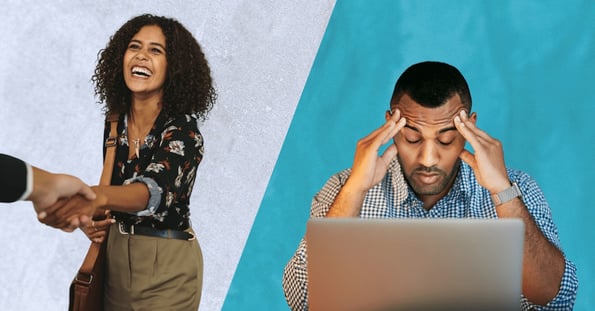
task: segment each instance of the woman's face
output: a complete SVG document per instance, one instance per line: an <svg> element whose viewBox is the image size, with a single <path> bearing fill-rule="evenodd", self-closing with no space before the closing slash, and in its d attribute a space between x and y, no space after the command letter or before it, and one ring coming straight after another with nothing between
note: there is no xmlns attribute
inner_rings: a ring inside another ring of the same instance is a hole
<svg viewBox="0 0 595 311"><path fill-rule="evenodd" d="M148 25L141 28L133 37L130 41L124 55L123 66L123 71L125 83L132 93L133 99L140 99L144 100L156 97L160 101L163 94L163 86L167 73L166 40L164 35L160 27L155 25Z"/></svg>

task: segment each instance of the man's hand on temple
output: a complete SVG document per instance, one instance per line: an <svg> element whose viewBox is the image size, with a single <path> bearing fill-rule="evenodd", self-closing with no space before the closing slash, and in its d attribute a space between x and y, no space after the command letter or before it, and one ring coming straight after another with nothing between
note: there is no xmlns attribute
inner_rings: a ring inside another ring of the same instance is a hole
<svg viewBox="0 0 595 311"><path fill-rule="evenodd" d="M347 183L355 190L364 193L372 187L380 182L388 170L388 165L397 154L397 148L393 143L386 149L382 155L379 155L380 148L391 140L406 124L406 119L400 117L400 112L397 108L384 125L377 129L367 136L359 140L357 145L351 174Z"/></svg>
<svg viewBox="0 0 595 311"><path fill-rule="evenodd" d="M473 148L474 154L466 150L462 151L460 158L470 166L474 171L478 181L481 185L492 193L498 193L510 187L511 185L508 177L504 160L503 149L500 141L493 138L483 131L476 127L474 120L468 117L466 111L462 110L453 120L457 129Z"/></svg>
<svg viewBox="0 0 595 311"><path fill-rule="evenodd" d="M385 124L364 138L358 141L352 167L351 174L335 199L327 214L327 217L353 217L358 215L361 209L364 197L369 189L380 182L385 175L392 160L397 154L397 149L395 144L391 144L382 155L379 155L380 148L391 140L406 124L406 119L401 117L400 111L398 109L391 115L388 111L386 118L387 120Z"/></svg>

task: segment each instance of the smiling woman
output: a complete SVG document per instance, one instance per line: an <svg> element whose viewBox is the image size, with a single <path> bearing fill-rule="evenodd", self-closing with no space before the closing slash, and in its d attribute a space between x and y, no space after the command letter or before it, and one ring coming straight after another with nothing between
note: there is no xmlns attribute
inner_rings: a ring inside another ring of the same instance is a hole
<svg viewBox="0 0 595 311"><path fill-rule="evenodd" d="M139 36L142 28L146 26L159 28L165 40L162 48L166 61L166 74L163 86L163 96L162 101L169 103L162 107L164 114L169 117L183 111L191 111L196 114L198 118L204 119L214 104L216 97L208 63L199 44L188 30L176 21L168 18L149 15L141 15L130 20L126 23L115 33L105 49L101 51L95 71L92 79L95 83L95 91L100 103L105 104L106 111L118 113L128 113L130 103L129 90L124 79L124 57L127 49L140 48L142 45L132 39Z"/></svg>
<svg viewBox="0 0 595 311"><path fill-rule="evenodd" d="M136 100L145 100L153 97L157 99L161 98L163 90L162 87L165 81L166 76L167 62L165 44L165 37L160 27L153 25L149 25L141 28L139 32L132 38L124 55L123 71L125 82Z"/></svg>
<svg viewBox="0 0 595 311"><path fill-rule="evenodd" d="M110 215L106 220L97 219L88 226L81 228L93 242L100 243L107 239L107 270L104 301L106 310L198 310L202 287L202 253L190 224L189 202L199 164L203 156L203 138L198 128L198 119L205 118L217 98L212 83L209 67L200 47L190 32L174 19L149 15L141 15L130 20L119 29L100 53L98 63L92 79L95 83L95 91L101 103L105 104L106 120L104 140L108 138L110 131L109 116L118 115L115 163L110 185L92 187L98 198L90 203L74 197L61 207L66 211L69 206L89 205L85 208L97 216Z"/></svg>

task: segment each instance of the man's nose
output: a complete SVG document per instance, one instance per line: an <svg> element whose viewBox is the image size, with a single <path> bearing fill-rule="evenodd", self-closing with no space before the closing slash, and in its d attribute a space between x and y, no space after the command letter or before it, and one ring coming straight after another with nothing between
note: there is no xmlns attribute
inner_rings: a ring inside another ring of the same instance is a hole
<svg viewBox="0 0 595 311"><path fill-rule="evenodd" d="M440 158L437 146L432 142L427 141L422 143L420 151L418 156L418 160L420 164L426 167L432 167L438 164Z"/></svg>

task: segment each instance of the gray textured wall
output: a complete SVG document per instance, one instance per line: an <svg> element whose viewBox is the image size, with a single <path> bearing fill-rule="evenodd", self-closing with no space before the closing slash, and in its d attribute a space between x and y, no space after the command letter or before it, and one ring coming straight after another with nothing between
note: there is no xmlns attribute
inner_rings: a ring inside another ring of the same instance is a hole
<svg viewBox="0 0 595 311"><path fill-rule="evenodd" d="M211 65L219 93L219 100L209 118L201 128L205 138L206 155L200 167L191 205L193 223L199 237L205 259L205 274L201 310L219 310L221 306L298 100L335 1L241 1L145 1L134 4L87 1L9 1L0 6L0 152L16 155L43 169L77 175L89 184L96 184L101 170L101 141L103 117L94 97L90 77L94 68L97 54L117 28L134 15L146 13L175 17L191 31L202 45ZM89 242L80 231L69 234L39 224L28 201L1 206L0 227L0 310L66 310L68 284L82 260Z"/></svg>

